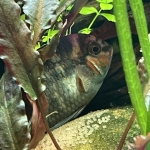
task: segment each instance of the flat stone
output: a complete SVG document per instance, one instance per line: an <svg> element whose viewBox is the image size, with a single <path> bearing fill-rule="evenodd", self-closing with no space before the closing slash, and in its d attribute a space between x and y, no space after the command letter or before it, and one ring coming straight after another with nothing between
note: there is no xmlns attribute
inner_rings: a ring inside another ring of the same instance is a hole
<svg viewBox="0 0 150 150"><path fill-rule="evenodd" d="M66 124L59 128L54 130L53 133L59 144L62 150L115 150L117 147L128 122L131 116L133 111L133 107L123 107L125 108L110 109L104 110L100 110L93 112L90 113L82 117L76 119ZM133 142L133 137L134 137L140 134L140 129L138 125L136 120L135 120L133 125L128 134L126 140L124 144L123 150L127 150L128 149L127 145ZM35 150L56 150L49 136L47 135L46 135L36 148Z"/></svg>

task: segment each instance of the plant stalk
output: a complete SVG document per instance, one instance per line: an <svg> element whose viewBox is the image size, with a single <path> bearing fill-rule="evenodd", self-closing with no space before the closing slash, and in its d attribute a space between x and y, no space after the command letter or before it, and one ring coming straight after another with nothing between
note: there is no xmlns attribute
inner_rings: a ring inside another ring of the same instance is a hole
<svg viewBox="0 0 150 150"><path fill-rule="evenodd" d="M101 9L96 13L96 14L92 21L88 27L89 30L93 24L99 15L100 15Z"/></svg>
<svg viewBox="0 0 150 150"><path fill-rule="evenodd" d="M146 132L147 114L146 106L145 105L144 98L141 85L139 78L139 76L137 70L136 61L133 49L131 34L128 17L126 2L126 0L115 0L113 1L114 9L114 14L116 18L116 27L119 40L120 50L121 48L121 54L123 65L125 76L126 81L127 83L128 91L130 95L131 101L135 111L137 119L141 129L143 135L144 134L145 136Z"/></svg>
<svg viewBox="0 0 150 150"><path fill-rule="evenodd" d="M43 109L40 97L37 101L38 105L39 109L40 107L41 114L43 121L44 124L48 134L49 134L50 137L57 150L61 150L61 149L57 142L50 129L46 120L46 119Z"/></svg>
<svg viewBox="0 0 150 150"><path fill-rule="evenodd" d="M142 53L144 57L144 62L146 66L149 78L150 76L150 50L149 52L150 48L150 44L148 36L148 32L147 25L146 17L144 11L142 0L138 0L138 3L137 0L129 0L130 4L133 15L135 22L140 43L142 49ZM150 109L148 109L147 116L147 133L150 132Z"/></svg>

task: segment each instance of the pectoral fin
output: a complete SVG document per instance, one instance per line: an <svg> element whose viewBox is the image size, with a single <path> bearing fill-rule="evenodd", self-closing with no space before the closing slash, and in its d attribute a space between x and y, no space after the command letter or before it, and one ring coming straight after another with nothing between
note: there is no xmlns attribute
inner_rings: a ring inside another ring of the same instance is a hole
<svg viewBox="0 0 150 150"><path fill-rule="evenodd" d="M86 91L84 87L84 85L81 78L80 77L76 77L76 83L78 90L82 92L86 92Z"/></svg>

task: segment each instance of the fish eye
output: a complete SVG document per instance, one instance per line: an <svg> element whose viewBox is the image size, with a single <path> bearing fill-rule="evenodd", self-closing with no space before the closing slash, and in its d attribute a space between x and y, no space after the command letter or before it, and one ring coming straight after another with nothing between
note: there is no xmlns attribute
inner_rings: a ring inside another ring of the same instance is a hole
<svg viewBox="0 0 150 150"><path fill-rule="evenodd" d="M95 43L91 43L89 46L89 53L92 55L97 55L101 52L101 48L100 44L93 42Z"/></svg>
<svg viewBox="0 0 150 150"><path fill-rule="evenodd" d="M93 45L92 50L94 53L98 53L100 50L100 48L96 46L94 46Z"/></svg>

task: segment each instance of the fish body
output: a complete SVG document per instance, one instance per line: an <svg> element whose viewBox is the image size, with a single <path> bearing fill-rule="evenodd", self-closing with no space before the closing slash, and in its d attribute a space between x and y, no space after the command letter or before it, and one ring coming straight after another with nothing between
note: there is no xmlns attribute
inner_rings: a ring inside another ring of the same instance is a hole
<svg viewBox="0 0 150 150"><path fill-rule="evenodd" d="M103 40L99 39L92 35L76 34L72 34L72 35L61 37L56 52L50 59L45 62L44 67L44 74L46 78L45 84L47 88L45 92L48 98L49 102L49 115L47 118L50 127L56 127L61 125L69 120L78 114L92 99L96 94L101 86L110 66L113 50L111 46ZM57 113L51 114L51 113L57 111Z"/></svg>

